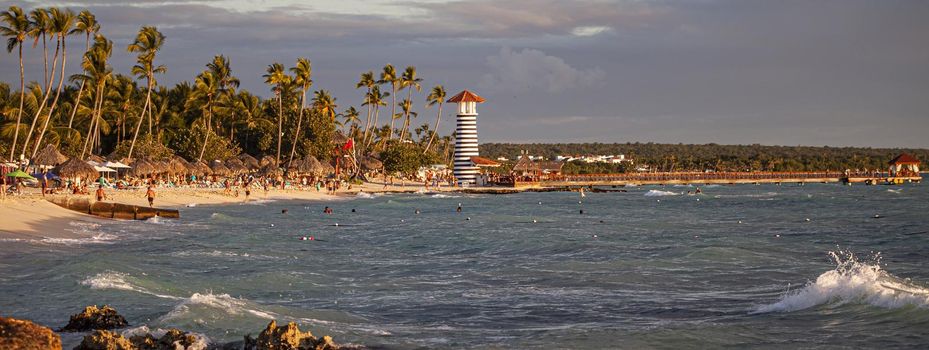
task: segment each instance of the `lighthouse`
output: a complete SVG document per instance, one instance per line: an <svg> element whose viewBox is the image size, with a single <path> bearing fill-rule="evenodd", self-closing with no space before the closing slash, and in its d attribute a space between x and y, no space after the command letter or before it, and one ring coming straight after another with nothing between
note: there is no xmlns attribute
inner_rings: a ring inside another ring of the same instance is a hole
<svg viewBox="0 0 929 350"><path fill-rule="evenodd" d="M466 186L475 184L480 171L479 168L472 163L471 158L479 156L478 146L477 125L477 115L476 104L485 102L485 99L467 90L465 90L446 101L449 103L458 103L458 110L456 120L456 138L454 156L454 175L460 185Z"/></svg>

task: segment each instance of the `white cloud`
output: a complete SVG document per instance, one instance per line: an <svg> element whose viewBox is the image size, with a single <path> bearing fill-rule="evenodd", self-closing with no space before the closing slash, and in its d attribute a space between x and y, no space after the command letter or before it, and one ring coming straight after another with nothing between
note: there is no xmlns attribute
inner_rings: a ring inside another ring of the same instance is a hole
<svg viewBox="0 0 929 350"><path fill-rule="evenodd" d="M578 69L571 66L559 57L547 55L542 51L531 49L524 49L520 51L514 51L508 47L503 47L498 54L487 57L487 63L491 71L483 76L480 82L482 89L505 91L524 91L541 89L553 94L570 89L593 86L601 82L604 72L598 68L590 69Z"/></svg>
<svg viewBox="0 0 929 350"><path fill-rule="evenodd" d="M603 33L607 33L612 31L612 28L607 26L580 26L572 29L571 33L576 36L594 36Z"/></svg>

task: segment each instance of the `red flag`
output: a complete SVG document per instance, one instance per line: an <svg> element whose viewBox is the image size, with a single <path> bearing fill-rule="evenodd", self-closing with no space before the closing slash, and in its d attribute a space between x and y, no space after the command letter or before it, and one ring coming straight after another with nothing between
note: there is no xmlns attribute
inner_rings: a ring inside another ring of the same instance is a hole
<svg viewBox="0 0 929 350"><path fill-rule="evenodd" d="M347 140L343 147L343 150L347 150L345 151L352 149L354 145L353 140L351 138Z"/></svg>

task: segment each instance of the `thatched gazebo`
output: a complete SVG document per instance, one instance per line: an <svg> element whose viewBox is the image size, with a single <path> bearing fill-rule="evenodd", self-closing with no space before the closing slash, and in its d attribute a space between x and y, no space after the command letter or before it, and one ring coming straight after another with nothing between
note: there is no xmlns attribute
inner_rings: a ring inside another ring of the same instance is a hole
<svg viewBox="0 0 929 350"><path fill-rule="evenodd" d="M283 171L278 167L274 165L270 164L264 166L259 170L258 174L262 176L273 177L281 176L283 175Z"/></svg>
<svg viewBox="0 0 929 350"><path fill-rule="evenodd" d="M65 162L69 159L59 152L55 146L51 144L49 144L41 150L36 156L33 160L32 165L48 166L56 166Z"/></svg>
<svg viewBox="0 0 929 350"><path fill-rule="evenodd" d="M52 171L62 178L81 179L93 181L100 175L95 169L95 168L86 162L76 158L72 158L53 169L55 170Z"/></svg>
<svg viewBox="0 0 929 350"><path fill-rule="evenodd" d="M225 166L223 162L219 160L215 160L210 164L210 168L212 171L213 175L224 176L228 176L232 174L232 172L229 168Z"/></svg>
<svg viewBox="0 0 929 350"><path fill-rule="evenodd" d="M151 165L152 165L154 169L154 173L159 174L163 174L170 173L172 168L169 162L163 161L151 161Z"/></svg>
<svg viewBox="0 0 929 350"><path fill-rule="evenodd" d="M206 163L202 161L199 161L195 163L191 163L195 168L194 173L203 176L208 176L213 174L212 170Z"/></svg>
<svg viewBox="0 0 929 350"><path fill-rule="evenodd" d="M248 169L253 171L261 168L261 163L257 159L246 153L240 154L238 158Z"/></svg>

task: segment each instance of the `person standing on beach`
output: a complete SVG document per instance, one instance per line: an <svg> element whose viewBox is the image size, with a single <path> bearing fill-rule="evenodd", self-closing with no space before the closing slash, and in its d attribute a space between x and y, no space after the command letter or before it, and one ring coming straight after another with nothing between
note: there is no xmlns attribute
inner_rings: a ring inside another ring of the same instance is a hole
<svg viewBox="0 0 929 350"><path fill-rule="evenodd" d="M43 170L41 181L42 194L43 198L46 195L48 187L47 174L47 172Z"/></svg>
<svg viewBox="0 0 929 350"><path fill-rule="evenodd" d="M150 185L147 190L146 194L150 207L153 207L153 203L155 198L155 191L154 191L152 186Z"/></svg>
<svg viewBox="0 0 929 350"><path fill-rule="evenodd" d="M97 190L96 191L96 198L98 202L101 202L106 199L106 196L103 187L103 185L99 185Z"/></svg>

